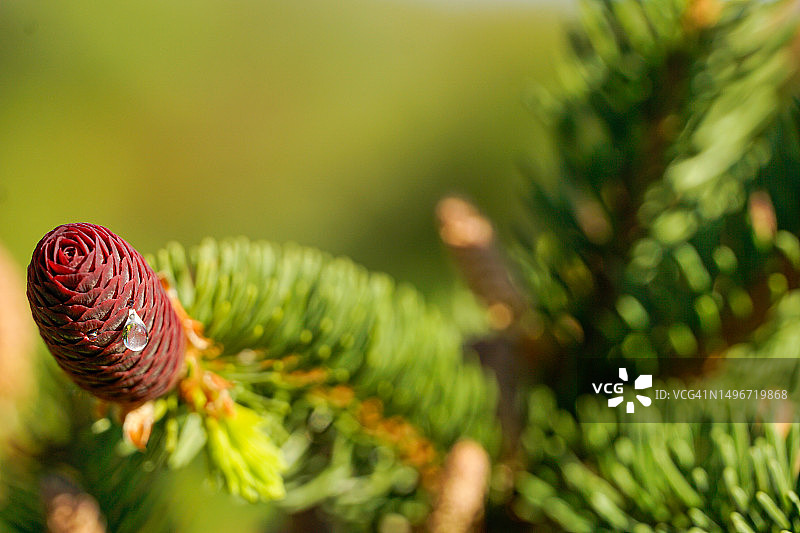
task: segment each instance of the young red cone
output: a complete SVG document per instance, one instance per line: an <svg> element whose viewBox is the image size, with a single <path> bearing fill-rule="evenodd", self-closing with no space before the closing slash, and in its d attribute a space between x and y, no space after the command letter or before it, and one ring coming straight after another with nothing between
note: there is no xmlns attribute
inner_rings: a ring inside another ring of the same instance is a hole
<svg viewBox="0 0 800 533"><path fill-rule="evenodd" d="M27 294L33 316L42 337L58 363L78 385L103 400L134 406L163 395L175 385L182 367L185 341L180 321L159 279L140 254L122 239L104 227L86 223L61 225L44 236L35 248L27 274Z"/></svg>

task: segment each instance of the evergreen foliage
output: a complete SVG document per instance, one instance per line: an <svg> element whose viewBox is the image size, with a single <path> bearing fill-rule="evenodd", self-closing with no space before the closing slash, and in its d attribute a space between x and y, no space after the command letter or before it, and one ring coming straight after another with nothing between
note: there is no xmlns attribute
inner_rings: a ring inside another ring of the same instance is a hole
<svg viewBox="0 0 800 533"><path fill-rule="evenodd" d="M237 239L205 242L188 250L173 242L148 259L185 311L190 341L186 372L176 389L154 402L156 426L144 453L125 443L113 417L92 420L88 403L48 369L40 372L41 390L15 452L2 459L0 529L34 532L46 528L46 485L89 494L97 501L110 531L170 530L161 477L204 454L217 484L250 503L267 501L291 514L321 507L340 531L402 531L423 527L440 491L443 460L456 441L470 437L485 447L495 462L487 531L771 532L800 530L800 423L767 422L763 412L738 409L734 402L696 402L689 422L642 422L605 408L602 397L575 397L574 380L564 378L587 357L600 358L610 369L627 360L656 359L665 377L676 373L678 358L800 359L800 111L797 104L797 9L787 3L750 0L597 0L584 3L580 28L572 32L573 61L563 69L563 86L533 104L548 130L557 165L550 172L529 164L528 218L511 250L528 298L515 299L501 333L474 343L477 351L502 343L502 353L537 363L536 384L498 364L502 395L491 372L481 367L458 328L411 288L314 249ZM742 374L697 377L765 387L800 370L764 362ZM496 273L503 263L492 240L463 254L476 264L491 254L490 264L474 271ZM512 405L499 418L495 410L519 388L525 413L517 439ZM800 385L792 382L785 406L794 422L800 409ZM686 376L672 375L669 386L687 386ZM517 290L504 270L502 289Z"/></svg>
<svg viewBox="0 0 800 533"><path fill-rule="evenodd" d="M731 407L727 413L722 409L716 409L692 423L628 423L613 419L615 414L588 397L582 403L578 417L592 422L578 424L570 413L557 409L551 390L540 387L529 396L529 422L522 439L530 470L519 474L516 482L519 496L513 508L521 518L538 523L550 523L553 531L587 532L602 531L630 531L640 533L656 531L776 531L800 529L800 498L797 494L800 424L751 425Z"/></svg>
<svg viewBox="0 0 800 533"><path fill-rule="evenodd" d="M540 313L556 324L564 314L574 318L583 335L557 352L562 361L588 356L616 359L658 358L667 374L675 357L797 358L798 270L798 131L793 40L796 34L796 15L786 3L742 2L645 2L623 0L585 4L583 30L574 37L573 83L539 109L552 131L562 180L533 179L531 212L538 222L535 238L523 236L520 259ZM541 385L528 397L528 422L521 441L527 470L517 475L514 511L520 518L552 531L795 531L800 528L796 424L758 422L731 404L697 402L692 423L631 423L617 419L594 398L580 398L573 414L562 409L564 393ZM765 363L751 376L727 376L728 383L771 383L786 367ZM548 217L567 222L559 227L542 222ZM793 383L788 397L797 405L797 386Z"/></svg>
<svg viewBox="0 0 800 533"><path fill-rule="evenodd" d="M768 285L774 290L794 289L800 249L796 235L797 207L785 200L796 187L785 178L797 169L796 108L789 83L794 67L788 45L794 33L793 15L781 4L726 2L715 24L698 27L691 14L707 2L645 2L624 0L585 4L584 31L575 35L576 61L565 75L571 86L552 97L541 113L551 127L559 161L557 178L541 177L532 181L531 211L537 228L523 237L522 263L540 312L556 322L564 315L575 316L582 328L582 354L601 357L645 357L702 356L717 353L743 338L762 319L770 301ZM545 223L547 219L564 221L558 226Z"/></svg>
<svg viewBox="0 0 800 533"><path fill-rule="evenodd" d="M208 240L188 252L175 243L156 254L155 266L175 289L188 314L203 323L205 333L215 344L211 358L197 363L230 383L236 416L217 416L200 405L182 405L178 393L163 399L171 465L185 464L207 438L209 458L231 491L251 500L281 498L279 504L292 512L322 504L355 528L390 512L406 516L411 523L419 523L427 514L435 478L447 449L459 438L471 437L493 449L498 438L494 419L495 387L475 362L462 363L461 334L410 287L397 287L388 276L371 274L346 259L334 259L315 250L292 245L280 246L241 239L219 242ZM281 473L286 479L285 493L281 483Z"/></svg>
<svg viewBox="0 0 800 533"><path fill-rule="evenodd" d="M151 452L131 454L131 448L122 446L120 427L112 428L108 419L92 420L93 407L86 396L75 394L72 385L49 358L46 362L38 361L41 393L34 404L25 409L25 430L16 436L14 450L4 456L0 464L2 475L2 490L0 502L0 531L27 532L56 531L48 528L48 500L63 494L76 494L98 506L98 523L108 531L132 533L140 531L166 532L174 529L164 477L160 474L157 454Z"/></svg>

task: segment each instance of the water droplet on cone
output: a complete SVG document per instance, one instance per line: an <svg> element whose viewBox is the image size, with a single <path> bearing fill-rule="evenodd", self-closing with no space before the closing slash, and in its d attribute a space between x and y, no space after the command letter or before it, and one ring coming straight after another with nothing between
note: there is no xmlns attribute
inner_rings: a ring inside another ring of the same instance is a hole
<svg viewBox="0 0 800 533"><path fill-rule="evenodd" d="M133 351L141 351L146 345L148 341L148 332L146 326L135 310L130 309L128 313L128 318L123 328L123 342L126 348Z"/></svg>

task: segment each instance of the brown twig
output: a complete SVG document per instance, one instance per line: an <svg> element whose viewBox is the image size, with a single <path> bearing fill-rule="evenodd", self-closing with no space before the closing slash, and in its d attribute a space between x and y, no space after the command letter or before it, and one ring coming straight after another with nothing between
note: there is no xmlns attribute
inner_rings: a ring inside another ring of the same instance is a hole
<svg viewBox="0 0 800 533"><path fill-rule="evenodd" d="M494 330L504 330L513 324L528 307L497 245L493 228L491 222L479 212L477 208L465 200L457 197L447 197L440 201L436 209L441 239L447 247L465 278L468 285L475 295L484 302L488 310L490 323Z"/></svg>
<svg viewBox="0 0 800 533"><path fill-rule="evenodd" d="M566 341L556 336L563 328L547 327L543 318L531 309L512 272L498 246L492 223L471 203L459 197L446 197L440 201L436 209L440 236L472 292L486 307L490 326L496 334L473 343L472 347L479 353L482 365L493 370L500 388L498 412L503 429L505 447L503 456L513 456L521 429L520 413L516 398L521 375L529 375L531 368L537 366L544 360L554 360Z"/></svg>
<svg viewBox="0 0 800 533"><path fill-rule="evenodd" d="M434 510L429 519L427 527L430 533L466 533L474 531L475 524L483 513L485 496L490 470L489 457L485 450L474 441L464 440L455 444L451 450L446 461L441 487Z"/></svg>
<svg viewBox="0 0 800 533"><path fill-rule="evenodd" d="M94 498L80 489L65 477L58 475L48 475L42 480L41 491L46 511L47 528L50 533L106 533L106 527L99 506Z"/></svg>

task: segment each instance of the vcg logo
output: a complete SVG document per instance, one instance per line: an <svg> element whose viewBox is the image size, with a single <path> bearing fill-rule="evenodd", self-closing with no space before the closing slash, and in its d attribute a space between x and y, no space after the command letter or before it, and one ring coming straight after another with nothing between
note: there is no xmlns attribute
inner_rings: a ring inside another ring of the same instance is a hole
<svg viewBox="0 0 800 533"><path fill-rule="evenodd" d="M608 407L618 407L624 401L623 392L623 382L628 382L628 376L626 368L619 368L619 377L622 382L612 383L592 383L592 388L597 395L602 392L608 395L616 394L617 396L608 399ZM652 375L639 375L634 383L634 389L639 390L646 389L652 387ZM651 405L651 399L646 396L637 394L636 399L645 407ZM633 413L635 409L635 405L633 401L626 401L626 413Z"/></svg>

